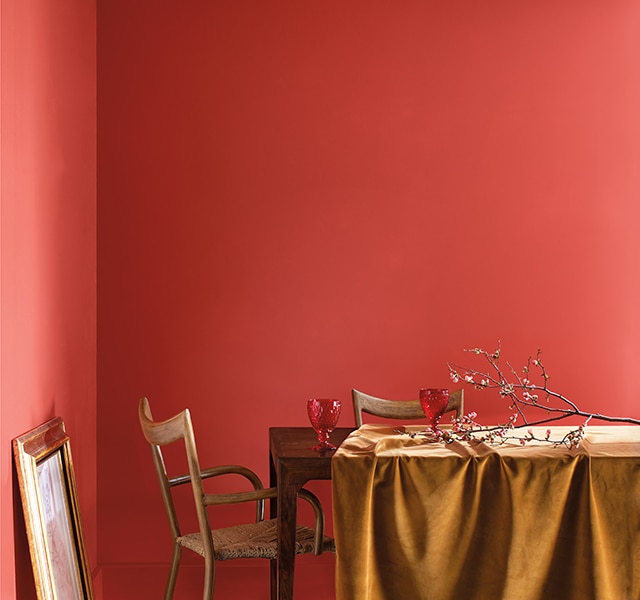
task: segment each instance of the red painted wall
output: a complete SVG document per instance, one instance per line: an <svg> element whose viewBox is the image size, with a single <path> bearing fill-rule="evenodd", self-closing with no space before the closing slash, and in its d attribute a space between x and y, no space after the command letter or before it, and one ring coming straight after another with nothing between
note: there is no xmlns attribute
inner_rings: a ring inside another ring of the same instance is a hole
<svg viewBox="0 0 640 600"><path fill-rule="evenodd" d="M311 396L335 396L346 402L342 424L351 426L350 388L393 397L415 397L420 386L449 384L446 361L465 362L464 348L502 344L504 355L518 366L542 347L553 386L585 408L638 417L636 365L640 354L640 240L640 5L630 0L395 2L136 2L109 0L98 10L99 268L99 554L101 563L154 563L168 560L167 530L149 456L136 421L137 399L148 394L159 418L189 406L195 418L201 456L207 460L242 462L267 475L267 428L272 425L306 425L305 400ZM468 404L488 424L504 414L506 407L469 392ZM138 532L134 543L122 544L122 530Z"/></svg>
<svg viewBox="0 0 640 600"><path fill-rule="evenodd" d="M88 553L92 569L97 566L96 377L96 47L95 3L78 0L63 0L53 3L41 0L2 0L0 6L1 88L0 235L0 336L0 437L1 441L0 466L0 597L4 600L33 598L33 581L12 458L11 439L56 415L63 417L70 435Z"/></svg>

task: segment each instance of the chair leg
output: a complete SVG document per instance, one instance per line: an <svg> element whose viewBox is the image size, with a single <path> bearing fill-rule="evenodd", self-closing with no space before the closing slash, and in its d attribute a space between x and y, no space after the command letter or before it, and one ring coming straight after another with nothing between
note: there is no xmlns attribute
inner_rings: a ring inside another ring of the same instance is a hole
<svg viewBox="0 0 640 600"><path fill-rule="evenodd" d="M215 559L211 557L205 557L205 576L204 585L203 600L212 600L213 596L215 576Z"/></svg>
<svg viewBox="0 0 640 600"><path fill-rule="evenodd" d="M270 559L270 588L271 594L270 596L271 600L277 600L277 559Z"/></svg>
<svg viewBox="0 0 640 600"><path fill-rule="evenodd" d="M179 565L180 563L182 547L177 544L174 544L172 560L168 579L165 591L165 600L172 600L173 598L176 584Z"/></svg>

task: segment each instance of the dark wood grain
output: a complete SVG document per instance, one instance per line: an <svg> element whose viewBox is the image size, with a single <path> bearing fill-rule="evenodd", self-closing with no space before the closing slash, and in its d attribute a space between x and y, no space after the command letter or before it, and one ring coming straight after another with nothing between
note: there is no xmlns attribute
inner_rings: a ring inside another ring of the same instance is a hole
<svg viewBox="0 0 640 600"><path fill-rule="evenodd" d="M275 572L276 566L272 565L272 599L276 588L273 583L275 577L277 583L277 599L282 600L292 600L295 562L295 531L297 516L297 498L300 488L309 480L331 479L331 461L334 451L315 452L311 449L317 442L317 435L311 427L275 427L269 429L270 461L270 485L278 488L278 503L271 503L271 516L279 515L278 528L278 542L279 546L277 566L277 575ZM338 428L330 434L330 442L338 447L353 428Z"/></svg>

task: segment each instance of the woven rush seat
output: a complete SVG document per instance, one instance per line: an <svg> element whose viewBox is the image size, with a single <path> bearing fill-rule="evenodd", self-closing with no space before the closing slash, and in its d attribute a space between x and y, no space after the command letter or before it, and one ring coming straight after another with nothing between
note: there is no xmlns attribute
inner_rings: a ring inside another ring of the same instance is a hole
<svg viewBox="0 0 640 600"><path fill-rule="evenodd" d="M254 558L277 559L277 535L276 522L273 518L262 522L244 524L212 530L215 559L221 561L239 558ZM296 535L295 554L313 553L315 533L313 529L303 525L298 525L296 529ZM204 547L200 533L193 533L177 538L176 543L204 557ZM323 551L335 552L335 541L324 535L323 544ZM251 540L249 546L246 540Z"/></svg>

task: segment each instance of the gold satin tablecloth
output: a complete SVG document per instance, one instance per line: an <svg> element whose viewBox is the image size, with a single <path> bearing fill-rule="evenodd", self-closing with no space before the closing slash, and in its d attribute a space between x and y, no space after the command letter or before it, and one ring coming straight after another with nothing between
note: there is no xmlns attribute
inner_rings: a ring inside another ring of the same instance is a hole
<svg viewBox="0 0 640 600"><path fill-rule="evenodd" d="M334 530L337 548L336 577L336 600L640 600L640 426L592 426L586 428L586 437L577 450L536 442L521 446L517 441L498 446L455 442L447 446L396 433L388 425L364 425L345 440L332 459ZM569 427L551 427L554 439ZM533 430L542 438L546 427Z"/></svg>

